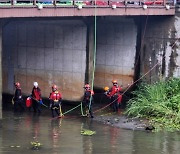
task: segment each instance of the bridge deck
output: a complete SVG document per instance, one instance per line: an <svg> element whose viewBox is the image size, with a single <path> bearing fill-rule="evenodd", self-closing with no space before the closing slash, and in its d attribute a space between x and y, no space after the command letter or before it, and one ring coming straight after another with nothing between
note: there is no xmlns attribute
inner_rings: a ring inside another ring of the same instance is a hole
<svg viewBox="0 0 180 154"><path fill-rule="evenodd" d="M40 1L34 0L0 0L0 18L17 17L56 17L81 16L124 16L147 15L173 15L175 14L175 10L174 1L170 1L160 0L161 1L154 0L144 1L140 0L128 1L127 0L123 1L114 1L116 0L110 1L108 0L104 1L100 0L94 1L78 1L58 0L60 1L55 0L51 1L52 0L38 0Z"/></svg>

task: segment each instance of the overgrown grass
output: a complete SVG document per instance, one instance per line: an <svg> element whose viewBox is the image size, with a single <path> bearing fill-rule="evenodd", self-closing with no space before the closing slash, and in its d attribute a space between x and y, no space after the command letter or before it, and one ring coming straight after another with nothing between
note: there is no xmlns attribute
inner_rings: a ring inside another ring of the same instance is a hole
<svg viewBox="0 0 180 154"><path fill-rule="evenodd" d="M180 130L180 79L176 78L172 78L167 81L160 81L150 85L148 84L143 83L139 86L137 90L133 92L134 97L128 102L127 109L125 113L129 116L149 119L149 122L154 126L156 131L162 130L173 131Z"/></svg>

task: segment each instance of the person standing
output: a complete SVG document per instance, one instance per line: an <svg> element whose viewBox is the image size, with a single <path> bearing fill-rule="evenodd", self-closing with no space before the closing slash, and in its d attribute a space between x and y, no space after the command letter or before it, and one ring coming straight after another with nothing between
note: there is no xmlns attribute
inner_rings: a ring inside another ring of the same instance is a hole
<svg viewBox="0 0 180 154"><path fill-rule="evenodd" d="M39 87L38 88L38 83L36 82L34 82L34 86L32 90L32 96L31 94L32 98L32 106L35 114L38 110L38 113L41 113L40 104L41 101L42 103L41 92L41 91Z"/></svg>
<svg viewBox="0 0 180 154"><path fill-rule="evenodd" d="M15 112L19 110L17 109L20 108L20 111L24 111L25 109L23 102L22 94L20 84L21 83L17 82L15 84L15 89L16 87L15 93L13 98L14 104L14 110Z"/></svg>
<svg viewBox="0 0 180 154"><path fill-rule="evenodd" d="M58 116L62 116L61 105L62 100L62 96L60 92L58 91L57 86L58 85L53 85L52 88L52 92L51 92L49 97L50 103L50 107L52 115L52 117L55 117L55 111Z"/></svg>
<svg viewBox="0 0 180 154"><path fill-rule="evenodd" d="M118 85L117 80L112 80L112 84L113 84L112 88L111 88L109 93L109 97L111 97L111 101L113 102L113 110L114 112L118 112L118 110L122 100L122 94L121 96L122 88Z"/></svg>
<svg viewBox="0 0 180 154"><path fill-rule="evenodd" d="M91 91L91 88L89 84L85 84L84 89L85 89L84 94L83 100L82 104L83 102L83 107L84 107L89 117L89 115L90 113L90 117L93 118L94 118L92 111L93 97L94 93L92 89Z"/></svg>

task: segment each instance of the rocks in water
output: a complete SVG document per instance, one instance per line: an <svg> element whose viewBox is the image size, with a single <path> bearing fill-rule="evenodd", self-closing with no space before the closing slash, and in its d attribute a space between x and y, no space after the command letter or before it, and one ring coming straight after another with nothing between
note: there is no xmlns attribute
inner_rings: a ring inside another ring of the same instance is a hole
<svg viewBox="0 0 180 154"><path fill-rule="evenodd" d="M151 131L155 129L154 126L148 126L144 128L146 129L144 130Z"/></svg>
<svg viewBox="0 0 180 154"><path fill-rule="evenodd" d="M107 124L111 124L109 119L108 121L107 119Z"/></svg>
<svg viewBox="0 0 180 154"><path fill-rule="evenodd" d="M31 145L33 150L37 150L43 145L39 142L37 141L33 142L32 140Z"/></svg>
<svg viewBox="0 0 180 154"><path fill-rule="evenodd" d="M120 121L118 120L120 119L116 118L113 120L117 123Z"/></svg>

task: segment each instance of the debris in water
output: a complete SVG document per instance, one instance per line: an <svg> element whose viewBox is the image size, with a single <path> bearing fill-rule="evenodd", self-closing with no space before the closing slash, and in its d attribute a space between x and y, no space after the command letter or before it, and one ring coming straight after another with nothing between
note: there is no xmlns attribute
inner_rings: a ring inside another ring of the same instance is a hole
<svg viewBox="0 0 180 154"><path fill-rule="evenodd" d="M115 122L119 122L119 119L117 118L114 119Z"/></svg>
<svg viewBox="0 0 180 154"><path fill-rule="evenodd" d="M20 146L18 145L16 146L12 145L9 147L14 148L20 148Z"/></svg>
<svg viewBox="0 0 180 154"><path fill-rule="evenodd" d="M94 131L89 130L85 129L81 130L81 135L83 135L90 136L96 134L96 132Z"/></svg>
<svg viewBox="0 0 180 154"><path fill-rule="evenodd" d="M36 141L37 142L31 142L32 148L34 150L38 150L41 146L42 144L40 142Z"/></svg>

